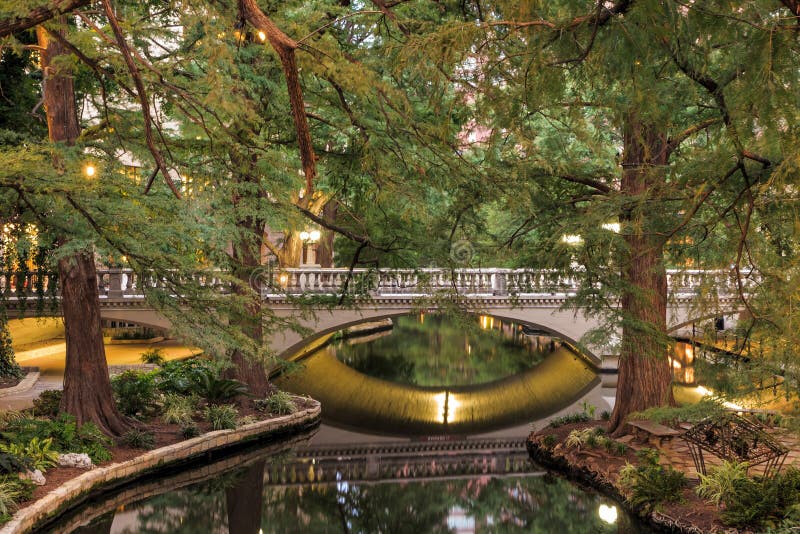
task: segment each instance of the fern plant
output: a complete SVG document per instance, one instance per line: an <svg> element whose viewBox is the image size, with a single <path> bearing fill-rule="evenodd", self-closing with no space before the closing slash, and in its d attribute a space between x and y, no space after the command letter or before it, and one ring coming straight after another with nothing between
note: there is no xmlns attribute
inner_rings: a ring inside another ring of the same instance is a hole
<svg viewBox="0 0 800 534"><path fill-rule="evenodd" d="M744 479L748 477L747 472L750 465L746 462L740 463L734 462L725 461L719 466L710 467L708 475L699 474L700 479L700 483L695 492L702 498L718 506L734 489L735 481Z"/></svg>

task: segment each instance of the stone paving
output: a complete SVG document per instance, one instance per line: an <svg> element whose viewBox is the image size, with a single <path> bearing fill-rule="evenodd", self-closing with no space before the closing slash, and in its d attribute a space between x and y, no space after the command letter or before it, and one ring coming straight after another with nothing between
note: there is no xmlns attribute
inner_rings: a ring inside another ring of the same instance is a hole
<svg viewBox="0 0 800 534"><path fill-rule="evenodd" d="M661 453L661 464L669 465L685 473L690 480L699 480L689 449L687 442L679 437L677 437L669 441L665 441L661 446L653 443L641 443L634 440L626 440L631 447L636 450L649 447L659 449ZM789 450L787 457L783 465L783 469L792 465L800 469L800 437L784 429L776 428L771 428L766 431ZM717 457L707 452L703 452L707 470L711 466L720 465L722 461ZM748 472L752 475L763 475L763 465L752 466Z"/></svg>

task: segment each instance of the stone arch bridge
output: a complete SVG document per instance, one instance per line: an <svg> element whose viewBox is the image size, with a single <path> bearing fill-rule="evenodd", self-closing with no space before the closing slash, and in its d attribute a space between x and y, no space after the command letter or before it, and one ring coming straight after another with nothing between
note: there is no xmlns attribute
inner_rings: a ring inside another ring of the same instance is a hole
<svg viewBox="0 0 800 534"><path fill-rule="evenodd" d="M455 305L474 313L483 314L523 324L577 344L587 332L600 326L598 319L565 305L578 289L577 280L548 271L524 269L388 269L384 270L304 268L273 270L265 268L261 276L262 297L272 313L281 318L294 318L305 334L289 330L273 334L270 341L273 350L282 357L289 357L309 342L324 335L359 323L414 313L431 312ZM725 316L735 320L738 313L737 282L728 271L683 270L668 272L669 295L668 322L670 332L679 334L696 321L713 317ZM101 314L105 320L128 322L163 329L170 329L170 322L152 306L145 297L148 288L165 288L165 283L156 279L143 277L129 269L99 269L98 274ZM47 273L30 272L25 274L0 273L0 305L6 306L7 316L59 315L59 309L36 309L37 292L47 292L51 286L50 277ZM333 303L343 292L348 296L346 305L318 306L311 314L301 301L312 295L328 295ZM586 356L599 365L605 355L600 347L584 344ZM212 273L201 280L203 284L224 287L221 279ZM697 309L704 309L704 316L698 316Z"/></svg>

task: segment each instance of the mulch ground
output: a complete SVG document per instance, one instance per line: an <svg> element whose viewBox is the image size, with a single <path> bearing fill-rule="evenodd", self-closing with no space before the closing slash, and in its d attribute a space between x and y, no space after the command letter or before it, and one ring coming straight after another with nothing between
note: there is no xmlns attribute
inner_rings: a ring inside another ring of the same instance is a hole
<svg viewBox="0 0 800 534"><path fill-rule="evenodd" d="M620 495L625 496L625 491L617 484L620 469L628 462L635 465L638 463L634 448L629 447L626 453L621 455L601 448L583 448L565 447L564 442L572 430L577 430L606 425L595 421L564 425L556 428L548 427L533 433L528 439L529 443L548 453L553 459L565 461L574 471L584 473L595 480L578 480L593 485L610 484ZM737 532L723 526L719 520L719 508L699 498L695 492L696 482L690 481L689 487L684 489L682 494L683 502L662 504L658 509L659 521L672 526L679 526L689 533L694 526L694 532L714 533L719 532ZM542 444L542 440L547 434L555 437L555 445L549 448ZM649 446L627 443L637 448L644 448Z"/></svg>
<svg viewBox="0 0 800 534"><path fill-rule="evenodd" d="M18 503L20 508L42 497L64 483L86 472L86 469L62 467L52 467L45 472L46 485L36 487L30 500ZM155 440L155 448L159 448L177 443L185 440L182 434L180 425L163 423L159 418L139 424L140 429L154 434ZM144 454L146 450L117 445L109 449L112 456L111 461L99 463L99 466L105 466L110 464L123 462ZM275 414L269 414L255 409L252 400L246 400L238 405L239 417L251 416L260 421L279 416ZM312 407L313 403L309 399L301 397L293 397L294 401L298 411ZM202 434L212 431L211 425L204 421L196 421L196 425Z"/></svg>

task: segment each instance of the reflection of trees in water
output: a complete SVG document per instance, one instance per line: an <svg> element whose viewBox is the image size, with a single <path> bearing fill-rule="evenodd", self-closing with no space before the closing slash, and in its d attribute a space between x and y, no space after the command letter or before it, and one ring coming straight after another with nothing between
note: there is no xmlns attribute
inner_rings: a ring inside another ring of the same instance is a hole
<svg viewBox="0 0 800 534"><path fill-rule="evenodd" d="M420 322L416 316L397 318L392 334L369 342L353 345L339 343L329 350L334 350L337 358L366 375L391 381L423 386L466 385L488 382L521 372L539 363L550 351L549 343L539 347L537 340L526 337L515 325L492 320L495 328L482 330L475 321L469 326L445 316L426 316L424 322Z"/></svg>
<svg viewBox="0 0 800 534"><path fill-rule="evenodd" d="M448 532L459 526L471 525L477 532L576 533L636 532L623 514L618 525L611 527L601 522L597 514L598 505L606 501L598 495L587 493L561 479L545 477L518 477L494 478L487 476L453 480L391 483L370 485L342 482L328 485L263 486L263 461L249 467L181 490L153 497L126 507L119 514L128 514L127 526L109 530L118 533L167 533L228 532L228 524L232 534L283 533L306 532L323 533L334 532L363 533L384 532L413 534ZM107 514L88 525L80 532L108 532L114 514Z"/></svg>

